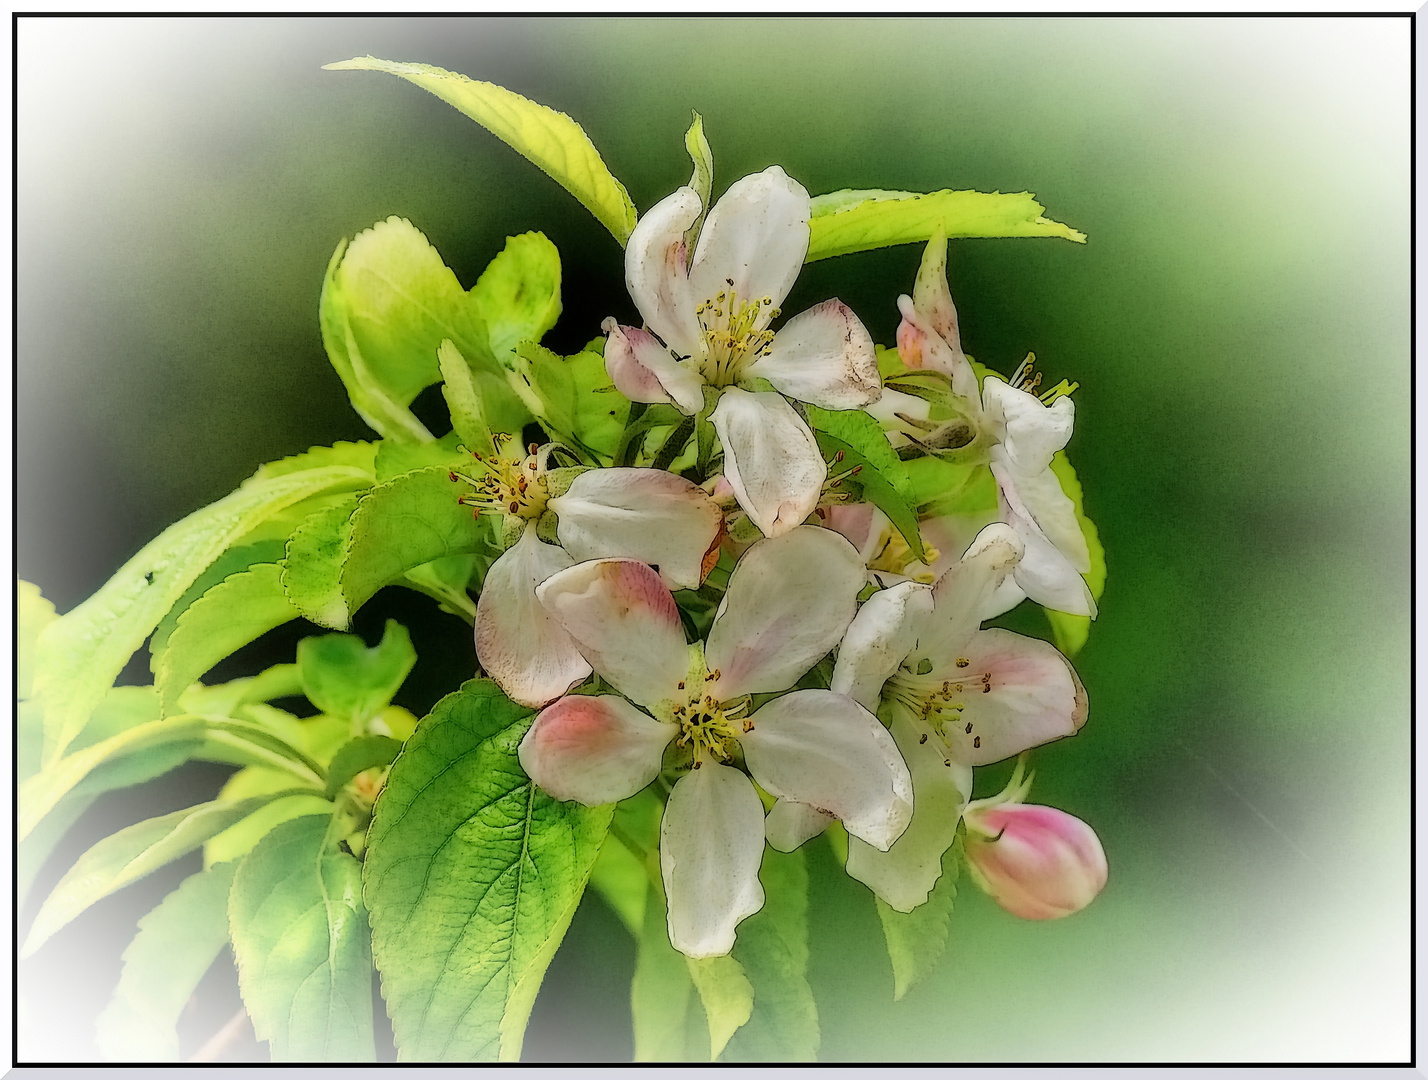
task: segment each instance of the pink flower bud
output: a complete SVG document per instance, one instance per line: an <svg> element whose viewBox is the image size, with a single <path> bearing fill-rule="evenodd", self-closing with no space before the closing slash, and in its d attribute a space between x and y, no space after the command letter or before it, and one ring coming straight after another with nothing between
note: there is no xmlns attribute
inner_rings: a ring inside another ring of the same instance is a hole
<svg viewBox="0 0 1428 1080"><path fill-rule="evenodd" d="M1076 817L1047 806L986 800L984 805L970 804L965 814L966 826L965 852L972 879L1002 907L1020 918L1040 920L1063 917L1082 909L1096 897L1106 883L1108 871L1103 847L1092 828Z"/></svg>

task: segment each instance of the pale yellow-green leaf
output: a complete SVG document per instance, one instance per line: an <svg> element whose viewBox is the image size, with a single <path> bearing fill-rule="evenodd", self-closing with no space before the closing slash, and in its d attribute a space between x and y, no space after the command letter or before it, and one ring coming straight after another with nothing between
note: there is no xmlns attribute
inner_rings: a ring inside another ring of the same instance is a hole
<svg viewBox="0 0 1428 1080"><path fill-rule="evenodd" d="M947 237L1058 237L1085 243L1085 234L1044 216L1044 208L1031 194L944 190L925 194L876 190L858 191L843 190L814 198L808 262L843 254L914 242L926 242L942 227Z"/></svg>
<svg viewBox="0 0 1428 1080"><path fill-rule="evenodd" d="M436 95L491 132L556 180L596 217L623 246L634 227L637 214L624 186L613 176L582 128L572 118L492 83L477 81L432 65L386 61L369 55L325 66L327 70L374 70L399 76Z"/></svg>
<svg viewBox="0 0 1428 1080"><path fill-rule="evenodd" d="M701 959L686 958L687 966L704 1008L709 1030L711 1062L721 1053L734 1033L751 1018L753 1007L753 990L740 963L731 956L726 955Z"/></svg>
<svg viewBox="0 0 1428 1080"><path fill-rule="evenodd" d="M1105 585L1106 575L1105 553L1095 525L1084 513L1082 488L1074 470L1063 452L1057 452L1051 461L1051 468L1063 491L1072 502L1077 519L1088 546L1090 557L1090 569L1083 575L1094 598L1099 602ZM1068 657L1074 657L1088 640L1091 621L1090 617L1045 609L1057 647Z"/></svg>
<svg viewBox="0 0 1428 1080"><path fill-rule="evenodd" d="M18 621L16 645L17 652L16 697L22 701L30 698L34 669L34 657L36 642L41 632L58 617L53 604L42 596L39 587L29 582L17 581L17 617Z"/></svg>

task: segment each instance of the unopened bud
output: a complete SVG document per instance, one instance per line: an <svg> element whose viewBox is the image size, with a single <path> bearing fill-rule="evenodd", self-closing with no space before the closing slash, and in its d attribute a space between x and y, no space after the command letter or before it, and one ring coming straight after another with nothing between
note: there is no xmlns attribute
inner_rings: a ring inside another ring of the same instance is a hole
<svg viewBox="0 0 1428 1080"><path fill-rule="evenodd" d="M1007 911L1024 919L1042 920L1063 917L1082 909L1096 897L1107 881L1108 869L1103 848L1093 829L1080 819L1056 809L1041 805L986 800L970 804L965 812L966 830L965 853L973 881Z"/></svg>

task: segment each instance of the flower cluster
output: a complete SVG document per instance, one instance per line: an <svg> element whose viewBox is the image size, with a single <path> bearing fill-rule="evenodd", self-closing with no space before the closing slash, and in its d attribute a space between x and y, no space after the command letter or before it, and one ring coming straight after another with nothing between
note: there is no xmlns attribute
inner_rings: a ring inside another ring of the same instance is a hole
<svg viewBox="0 0 1428 1080"><path fill-rule="evenodd" d="M733 947L737 924L765 902L758 874L766 843L790 851L837 820L848 835L847 872L900 912L926 902L960 831L971 878L1011 913L1051 919L1084 908L1106 882L1105 855L1089 826L1055 809L1028 805L1022 765L1001 796L972 801L972 770L1077 732L1087 719L1087 693L1069 661L1051 644L982 624L1026 598L1056 612L1095 617L1087 540L1052 463L1071 435L1075 411L1065 383L1039 396L1029 360L1009 380L978 369L964 353L945 271L946 240L932 238L912 295L900 296L896 362L883 370L868 331L848 307L831 298L773 327L810 247L809 194L777 166L737 181L708 212L694 187L680 188L641 218L627 244L626 281L643 326L605 320L604 365L615 388L632 402L669 412L673 440L655 467L558 468L558 444L480 457L463 501L502 519L507 548L487 573L474 622L479 662L513 700L539 709L518 753L530 778L554 798L596 806L625 799L656 782L665 802L658 843L671 943L692 958L722 955ZM816 411L859 412L889 460L946 464L965 488L987 474L996 501L969 508L935 497L918 502L917 540L893 522L853 465L821 443L809 416Z"/></svg>

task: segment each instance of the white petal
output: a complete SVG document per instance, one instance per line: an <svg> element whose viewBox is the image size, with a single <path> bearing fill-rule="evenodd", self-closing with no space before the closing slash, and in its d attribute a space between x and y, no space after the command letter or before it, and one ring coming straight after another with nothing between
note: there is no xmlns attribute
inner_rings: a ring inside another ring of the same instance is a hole
<svg viewBox="0 0 1428 1080"><path fill-rule="evenodd" d="M654 566L669 589L696 588L702 582L704 558L719 539L722 514L712 499L692 482L662 470L643 468L600 468L580 474L564 494L547 503L558 516L557 534L564 548L577 560L617 557L634 558Z"/></svg>
<svg viewBox="0 0 1428 1080"><path fill-rule="evenodd" d="M732 768L707 762L675 782L661 823L660 862L668 906L668 926L671 944L689 957L700 958L727 954L735 943L735 925L764 906L764 893L758 877L764 846L764 815L760 799L746 776Z"/></svg>
<svg viewBox="0 0 1428 1080"><path fill-rule="evenodd" d="M905 829L912 815L912 788L908 771L891 736L874 715L848 697L827 690L809 689L790 693L766 703L750 717L751 729L739 735L749 772L768 793L814 807L841 819L849 833L885 850Z"/></svg>
<svg viewBox="0 0 1428 1080"><path fill-rule="evenodd" d="M676 698L678 684L688 674L689 654L681 621L672 596L655 571L644 563L629 559L606 559L577 564L545 581L537 590L539 600L569 634L595 670L618 691L639 704L650 706Z"/></svg>
<svg viewBox="0 0 1428 1080"><path fill-rule="evenodd" d="M536 708L556 699L589 675L592 670L567 632L543 608L536 598L536 586L557 572L572 565L573 561L561 548L539 542L532 527L527 529L518 541L492 564L485 578L478 602L475 620L475 648L482 667L513 701Z"/></svg>
<svg viewBox="0 0 1428 1080"><path fill-rule="evenodd" d="M1074 420L1074 405L1070 397L1060 397L1049 408L1032 394L1020 389L1014 388L998 377L990 375L983 382L982 395L988 418L1000 435L1008 456L1019 473L1038 473L1047 469L1055 452L1063 449L1071 436Z"/></svg>
<svg viewBox="0 0 1428 1080"><path fill-rule="evenodd" d="M873 342L864 326L847 306L834 298L798 314L777 332L766 353L746 369L746 376L767 379L777 390L789 397L829 409L853 409L873 403L881 396L882 389Z"/></svg>
<svg viewBox="0 0 1428 1080"><path fill-rule="evenodd" d="M908 581L876 593L863 603L844 636L830 683L831 690L848 696L870 711L876 712L883 685L896 671L915 646L924 624L933 611L932 587Z"/></svg>
<svg viewBox="0 0 1428 1080"><path fill-rule="evenodd" d="M926 421L930 413L930 403L925 399L884 387L881 397L875 402L867 406L865 410L877 420L887 436L891 445L895 447L909 445L908 435L921 439L927 435L928 428L912 421Z"/></svg>
<svg viewBox="0 0 1428 1080"><path fill-rule="evenodd" d="M723 701L748 693L775 692L788 688L839 641L855 614L857 594L865 582L865 569L849 542L830 530L808 525L779 537L759 540L738 561L707 638L706 662L710 671L719 671L715 696Z"/></svg>
<svg viewBox="0 0 1428 1080"><path fill-rule="evenodd" d="M732 280L739 301L758 301L767 296L776 308L788 294L802 266L809 244L810 199L806 190L775 165L735 182L713 206L703 224L689 274L691 295L696 303L715 297Z"/></svg>
<svg viewBox="0 0 1428 1080"><path fill-rule="evenodd" d="M813 837L822 833L835 819L832 815L810 806L785 799L778 799L765 820L765 833L770 846L781 852L791 852Z"/></svg>
<svg viewBox="0 0 1428 1080"><path fill-rule="evenodd" d="M1004 581L1011 575L1024 553L1024 545L1018 533L1008 525L998 522L987 526L978 534L961 560L940 578L934 588L934 614L928 621L918 644L917 656L931 658L935 664L950 662L947 658L961 650L966 640L978 630Z"/></svg>
<svg viewBox="0 0 1428 1080"><path fill-rule="evenodd" d="M976 375L959 344L945 341L914 306L911 298L904 294L898 298L898 308L903 317L897 332L898 354L907 367L937 370L951 376L951 390L966 406L970 415L980 416L981 408Z"/></svg>
<svg viewBox="0 0 1428 1080"><path fill-rule="evenodd" d="M1048 608L1073 614L1095 616L1097 609L1090 590L1077 566L1089 567L1089 552L1070 503L1062 493L1064 507L1054 503L1055 492L1044 490L1037 493L1058 537L1070 550L1065 550L1045 532L1021 497L1021 479L1013 474L998 447L993 447L991 468L998 481L1002 515L1023 541L1025 552L1015 571L1016 584L1029 598ZM1063 515L1070 517L1069 527L1076 531L1071 535ZM1055 483L1054 474L1045 473Z"/></svg>
<svg viewBox="0 0 1428 1080"><path fill-rule="evenodd" d="M942 856L955 840L959 820L972 788L971 768L953 760L949 765L932 739L921 743L922 731L908 715L894 715L890 730L910 769L915 810L908 828L885 853L854 837L849 838L847 873L865 884L894 909L906 913L925 901L941 873Z"/></svg>
<svg viewBox="0 0 1428 1080"><path fill-rule="evenodd" d="M750 393L734 387L725 388L710 418L724 449L724 474L744 510L766 536L776 536L802 523L816 506L828 470L811 431L782 396L774 392Z"/></svg>
<svg viewBox="0 0 1428 1080"><path fill-rule="evenodd" d="M703 403L703 380L694 369L678 363L667 347L646 330L620 326L612 317L601 324L608 336L604 357L606 369L617 389L631 401L650 403L673 403L688 415L698 412Z"/></svg>
<svg viewBox="0 0 1428 1080"><path fill-rule="evenodd" d="M1018 503L1017 512L1029 517L1037 527L1077 571L1083 573L1090 569L1089 550L1072 501L1064 492L1056 475L1048 468L1032 474L1022 471L1006 456L1002 447L993 446L990 459L992 471L1004 496L1008 501Z"/></svg>
<svg viewBox="0 0 1428 1080"><path fill-rule="evenodd" d="M647 326L682 357L702 353L703 346L694 310L696 303L690 292L684 234L701 212L701 202L693 189L685 186L660 201L640 218L629 238L626 249L626 281L630 294Z"/></svg>
<svg viewBox="0 0 1428 1080"><path fill-rule="evenodd" d="M616 695L569 695L554 702L538 715L520 745L518 755L523 769L539 787L558 800L575 800L590 806L602 805L630 797L653 781L661 769L664 748L677 733L675 725L658 722Z"/></svg>
<svg viewBox="0 0 1428 1080"><path fill-rule="evenodd" d="M964 645L962 656L971 662L965 667L935 667L932 678L956 678L966 687L958 722L946 725L949 757L973 766L993 763L1050 741L1075 734L1085 722L1088 704L1086 693L1070 664L1051 644L997 628L978 632Z"/></svg>

